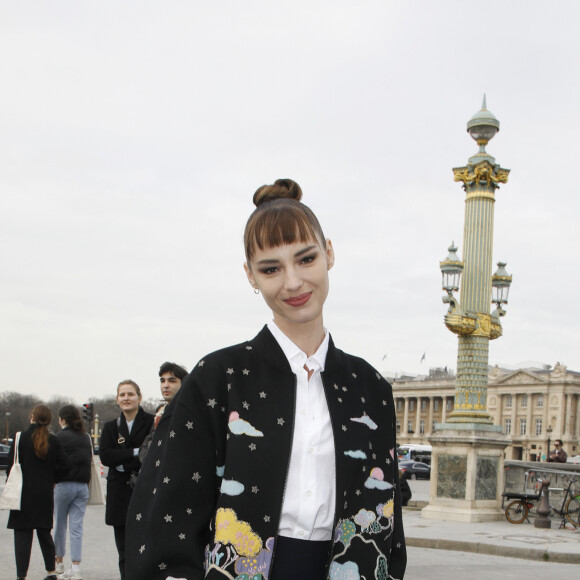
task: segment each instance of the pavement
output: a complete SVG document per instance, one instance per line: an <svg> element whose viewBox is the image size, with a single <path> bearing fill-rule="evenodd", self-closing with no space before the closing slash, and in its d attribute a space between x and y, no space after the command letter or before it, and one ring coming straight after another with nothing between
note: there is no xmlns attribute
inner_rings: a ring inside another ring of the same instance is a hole
<svg viewBox="0 0 580 580"><path fill-rule="evenodd" d="M408 508L404 508L403 516L408 550L408 566L405 580L430 578L434 580L468 576L470 580L487 580L491 577L519 580L557 578L561 580L577 580L580 576L580 529L559 529L559 520L553 520L551 529L538 529L528 522L518 525L510 524L507 520L481 523L456 523L422 518L420 509L429 502L429 481L410 481L413 497ZM85 518L82 567L85 580L118 580L117 556L112 528L104 524L104 506L88 506ZM5 529L9 512L0 510L0 580L15 580L12 530ZM28 578L41 580L46 575L38 543L34 540ZM0 472L0 492L4 484L4 474Z"/></svg>

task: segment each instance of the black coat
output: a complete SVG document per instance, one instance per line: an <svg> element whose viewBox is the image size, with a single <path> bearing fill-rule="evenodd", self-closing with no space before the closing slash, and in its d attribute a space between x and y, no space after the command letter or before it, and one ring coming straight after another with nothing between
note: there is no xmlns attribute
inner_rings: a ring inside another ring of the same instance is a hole
<svg viewBox="0 0 580 580"><path fill-rule="evenodd" d="M92 445L90 437L87 433L74 430L67 426L56 436L64 450L71 460L73 466L71 470L61 481L71 482L88 483L90 481L92 457Z"/></svg>
<svg viewBox="0 0 580 580"><path fill-rule="evenodd" d="M130 473L138 473L142 464L134 454L134 448L139 449L145 438L152 428L154 416L139 408L130 435L123 412L120 416L120 426L117 419L107 422L102 431L100 439L99 452L101 461L104 465L109 467L107 478L107 494L105 520L107 525L118 526L125 526L127 512L133 489L129 485ZM119 436L124 437L125 443L118 443ZM124 472L119 471L115 468L122 465Z"/></svg>
<svg viewBox="0 0 580 580"><path fill-rule="evenodd" d="M266 327L253 340L212 353L198 363L164 413L158 425L131 501L126 532L126 571L128 580L164 580L170 576L190 580L234 578L267 578L275 553L275 544L291 452L296 399L296 378L283 351ZM335 535L328 561L333 577L351 577L356 566L361 577L400 579L404 576L406 557L396 456L396 423L391 385L365 361L338 350L330 339L322 380L333 428L336 469Z"/></svg>
<svg viewBox="0 0 580 580"><path fill-rule="evenodd" d="M11 529L53 529L54 484L69 472L72 467L72 463L55 436L49 433L48 453L45 459L38 458L33 450L32 433L39 427L35 424L31 424L29 428L21 433L19 445L19 458L22 468L23 482L20 511L10 510L7 527ZM14 440L9 451L7 476L10 472L14 459Z"/></svg>

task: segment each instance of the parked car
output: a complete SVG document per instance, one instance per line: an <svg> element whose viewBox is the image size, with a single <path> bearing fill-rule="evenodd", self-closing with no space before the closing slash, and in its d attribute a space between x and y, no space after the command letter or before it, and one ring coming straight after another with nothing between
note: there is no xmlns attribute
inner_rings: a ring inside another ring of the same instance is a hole
<svg viewBox="0 0 580 580"><path fill-rule="evenodd" d="M5 469L7 468L9 449L10 449L8 445L0 444L0 469Z"/></svg>
<svg viewBox="0 0 580 580"><path fill-rule="evenodd" d="M430 479L430 473L431 469L429 465L421 462L409 461L400 461L399 464L399 469L405 479Z"/></svg>

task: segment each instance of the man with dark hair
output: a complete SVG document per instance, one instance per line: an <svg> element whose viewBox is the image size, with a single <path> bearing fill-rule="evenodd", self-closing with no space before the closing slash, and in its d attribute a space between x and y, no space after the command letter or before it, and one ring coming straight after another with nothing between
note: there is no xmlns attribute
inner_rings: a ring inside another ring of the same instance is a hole
<svg viewBox="0 0 580 580"><path fill-rule="evenodd" d="M567 459L567 453L563 449L562 444L563 446L562 440L556 439L554 443L555 448L553 452L549 453L548 461L551 462L566 463Z"/></svg>
<svg viewBox="0 0 580 580"><path fill-rule="evenodd" d="M153 427L141 446L139 453L139 458L142 464L147 454L157 426L166 407L173 399L181 387L183 382L188 375L186 369L181 366L171 362L164 362L159 369L160 384L161 392L164 402L157 407L154 420Z"/></svg>

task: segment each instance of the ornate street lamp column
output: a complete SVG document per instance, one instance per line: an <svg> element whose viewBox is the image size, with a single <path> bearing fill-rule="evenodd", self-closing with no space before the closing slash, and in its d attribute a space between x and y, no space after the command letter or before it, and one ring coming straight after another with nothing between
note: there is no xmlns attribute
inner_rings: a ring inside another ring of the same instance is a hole
<svg viewBox="0 0 580 580"><path fill-rule="evenodd" d="M453 332L459 335L455 400L454 410L447 419L447 423L476 423L493 424L487 410L487 398L489 341L502 335L502 329L499 317L505 314L500 304L506 303L511 278L503 268L504 262L492 277L492 261L495 191L501 183L507 183L509 170L501 168L485 150L487 144L499 130L499 122L493 114L487 110L485 95L481 110L467 122L467 130L479 146L479 151L468 160L467 166L454 168L454 180L462 182L466 197L464 231L464 248L463 263L455 254L457 248L452 245L449 256L440 264L443 275L443 288L449 293L442 299L451 305L445 319L446 326ZM458 287L462 269L463 273L459 304L452 294ZM495 292L493 300L499 307L490 315L490 305L492 298L492 284ZM449 278L452 271L459 272L455 283L449 285Z"/></svg>

